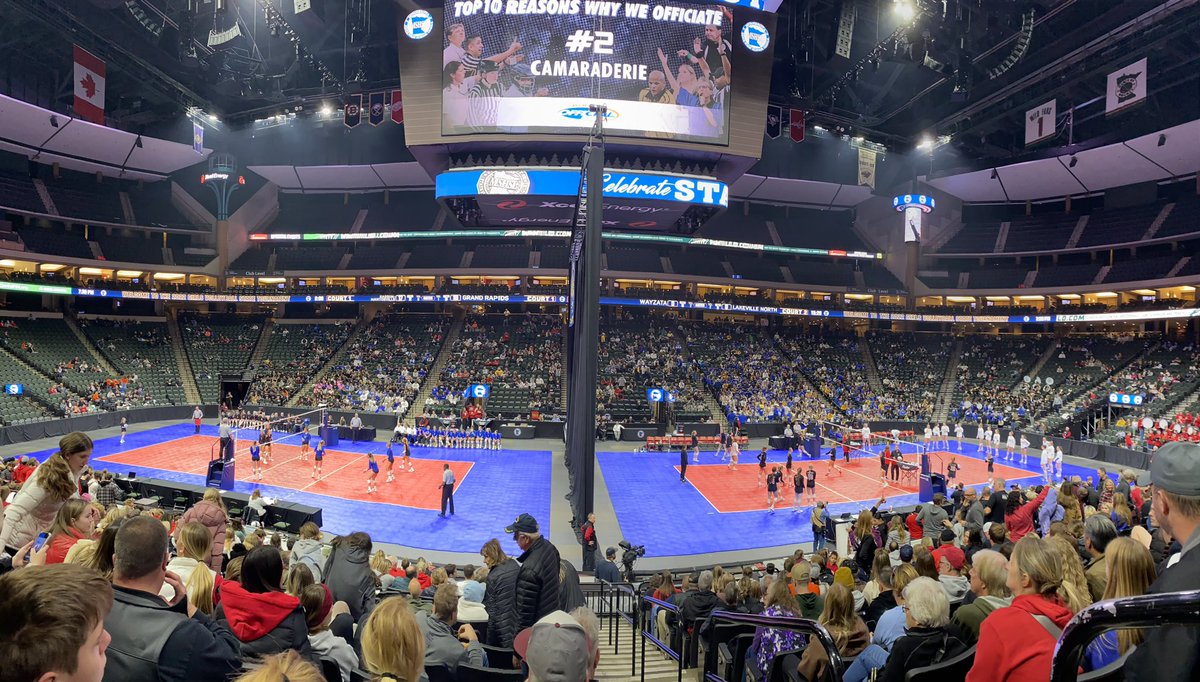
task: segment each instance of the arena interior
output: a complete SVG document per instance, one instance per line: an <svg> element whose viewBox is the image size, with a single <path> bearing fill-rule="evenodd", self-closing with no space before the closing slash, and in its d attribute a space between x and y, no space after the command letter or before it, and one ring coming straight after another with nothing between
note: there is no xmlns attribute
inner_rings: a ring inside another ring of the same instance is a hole
<svg viewBox="0 0 1200 682"><path fill-rule="evenodd" d="M0 12L0 455L2 652L28 651L11 680L670 680L1193 680L1200 656L1200 56L1200 9L1195 1L723 0L432 2L428 0L8 0ZM211 568L209 583L184 581L189 619L229 649L224 666L177 666L176 638L145 648L130 624L133 593L160 616L183 607L126 576L139 517L157 518L170 532L165 560ZM34 642L56 619L21 599L69 580L100 580L100 660L40 663ZM298 640L283 642L278 618L260 638L237 603L262 592L301 618ZM587 638L565 642L540 629L562 609ZM187 556L185 534L212 538L213 555ZM37 564L83 564L88 573L56 573Z"/></svg>

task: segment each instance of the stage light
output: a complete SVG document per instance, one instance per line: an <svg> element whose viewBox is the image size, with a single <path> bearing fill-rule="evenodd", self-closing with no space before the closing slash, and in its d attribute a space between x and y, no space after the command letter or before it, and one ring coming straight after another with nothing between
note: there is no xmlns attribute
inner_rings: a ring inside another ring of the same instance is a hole
<svg viewBox="0 0 1200 682"><path fill-rule="evenodd" d="M333 110L332 106L327 103L323 104L319 111L320 115L323 117L328 117L333 114Z"/></svg>
<svg viewBox="0 0 1200 682"><path fill-rule="evenodd" d="M210 122L217 123L220 121L218 116L214 114L208 114L208 118Z"/></svg>
<svg viewBox="0 0 1200 682"><path fill-rule="evenodd" d="M911 21L915 15L915 9L911 1L912 0L895 0L893 8L896 15L903 21Z"/></svg>
<svg viewBox="0 0 1200 682"><path fill-rule="evenodd" d="M934 142L932 138L926 135L921 138L917 145L917 149L922 150L932 150Z"/></svg>
<svg viewBox="0 0 1200 682"><path fill-rule="evenodd" d="M819 132L825 132L826 129L822 126L818 124L814 124L816 125L813 125L813 130Z"/></svg>

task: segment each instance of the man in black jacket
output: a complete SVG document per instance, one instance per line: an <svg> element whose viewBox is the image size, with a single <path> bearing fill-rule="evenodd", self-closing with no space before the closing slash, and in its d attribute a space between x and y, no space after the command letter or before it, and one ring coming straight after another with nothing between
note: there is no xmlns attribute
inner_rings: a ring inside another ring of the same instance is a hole
<svg viewBox="0 0 1200 682"><path fill-rule="evenodd" d="M615 560L617 549L614 547L608 547L605 553L605 561L600 563L596 569L595 576L597 580L602 580L611 583L617 583L621 582L621 577L620 568L616 565Z"/></svg>
<svg viewBox="0 0 1200 682"><path fill-rule="evenodd" d="M113 582L114 590L113 609L105 620L105 627L112 636L104 678L105 682L157 682L165 680L223 680L241 669L240 643L228 628L211 619L187 601L185 588L178 576L165 570L169 560L167 532L161 523L149 516L139 516L125 521L115 537ZM165 583L173 589L173 597L169 602L158 596Z"/></svg>
<svg viewBox="0 0 1200 682"><path fill-rule="evenodd" d="M713 577L712 571L706 570L700 573L698 581L698 590L683 601L680 607L679 615L682 625L691 634L697 620L701 621L706 620L713 610L720 607L721 602L717 595L712 591ZM689 647L689 660L694 663L695 647Z"/></svg>
<svg viewBox="0 0 1200 682"><path fill-rule="evenodd" d="M540 534L537 522L530 514L522 513L504 532L513 534L516 542L523 552L516 560L522 565L517 576L515 590L515 602L517 617L516 632L531 626L541 618L558 609L560 602L560 583L559 579L560 557L557 548Z"/></svg>
<svg viewBox="0 0 1200 682"><path fill-rule="evenodd" d="M1200 589L1200 468L1200 446L1182 442L1171 442L1158 449L1153 457L1150 470L1138 483L1153 486L1153 513L1156 523L1182 544L1178 560L1163 571L1147 592L1154 594ZM1200 627L1164 626L1145 630L1145 640L1128 659L1124 667L1125 678L1131 682L1165 682L1191 680L1200 664Z"/></svg>

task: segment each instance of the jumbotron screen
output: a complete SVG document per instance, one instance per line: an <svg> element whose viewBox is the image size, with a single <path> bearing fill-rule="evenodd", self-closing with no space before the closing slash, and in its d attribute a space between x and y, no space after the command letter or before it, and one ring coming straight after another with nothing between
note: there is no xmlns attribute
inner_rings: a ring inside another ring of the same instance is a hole
<svg viewBox="0 0 1200 682"><path fill-rule="evenodd" d="M761 134L766 91L769 81L774 15L724 3L694 3L666 0L619 2L608 0L446 0L439 18L436 11L418 10L405 19L401 44L401 66L406 112L426 93L411 93L412 86L438 85L438 136L447 141L466 135L585 134L594 126L597 105L605 106L605 130L608 135L729 146L739 107L745 106ZM432 47L441 55L435 62Z"/></svg>

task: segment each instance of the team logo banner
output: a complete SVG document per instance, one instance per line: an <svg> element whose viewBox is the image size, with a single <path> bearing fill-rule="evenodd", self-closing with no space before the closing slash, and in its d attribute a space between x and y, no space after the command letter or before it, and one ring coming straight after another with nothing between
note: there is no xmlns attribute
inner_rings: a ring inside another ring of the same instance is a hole
<svg viewBox="0 0 1200 682"><path fill-rule="evenodd" d="M402 98L402 90L396 89L391 91L390 112L391 120L398 125L404 123L404 114Z"/></svg>
<svg viewBox="0 0 1200 682"><path fill-rule="evenodd" d="M782 110L780 106L776 105L768 105L767 110L766 133L768 138L776 139L781 135L782 115Z"/></svg>
<svg viewBox="0 0 1200 682"><path fill-rule="evenodd" d="M193 125L193 150L199 154L203 154L204 138L204 129L199 124L194 122Z"/></svg>
<svg viewBox="0 0 1200 682"><path fill-rule="evenodd" d="M1031 145L1056 135L1056 100L1051 100L1026 112L1025 121L1025 145Z"/></svg>
<svg viewBox="0 0 1200 682"><path fill-rule="evenodd" d="M359 93L354 95L347 95L344 106L344 122L346 126L352 128L357 126L361 121L361 108L362 98Z"/></svg>
<svg viewBox="0 0 1200 682"><path fill-rule="evenodd" d="M868 186L874 189L876 181L876 173L877 155L875 151L863 148L858 148L858 184Z"/></svg>
<svg viewBox="0 0 1200 682"><path fill-rule="evenodd" d="M387 107L385 101L386 93L382 92L377 92L369 94L369 123L373 126L379 126L385 119L385 115Z"/></svg>
<svg viewBox="0 0 1200 682"><path fill-rule="evenodd" d="M1147 95L1147 57L1142 59L1124 68L1109 74L1107 79L1106 102L1105 110L1107 115L1123 110L1144 100Z"/></svg>
<svg viewBox="0 0 1200 682"><path fill-rule="evenodd" d="M798 143L804 141L805 137L805 115L804 110L793 108L790 110L789 123L789 130L792 141Z"/></svg>

